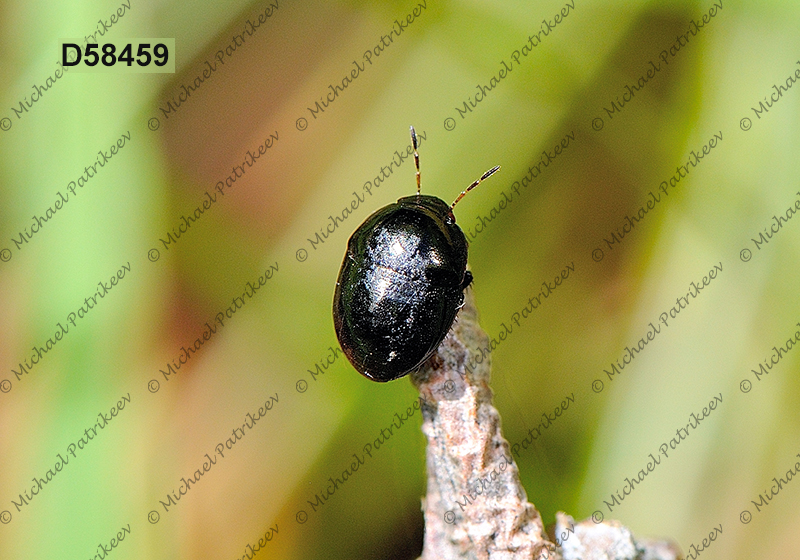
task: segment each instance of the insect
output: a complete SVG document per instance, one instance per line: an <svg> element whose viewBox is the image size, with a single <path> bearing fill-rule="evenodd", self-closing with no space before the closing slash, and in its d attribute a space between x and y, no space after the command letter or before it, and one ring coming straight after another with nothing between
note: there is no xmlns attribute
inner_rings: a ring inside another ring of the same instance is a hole
<svg viewBox="0 0 800 560"><path fill-rule="evenodd" d="M350 237L336 285L333 303L333 319L339 343L354 368L372 381L385 382L402 377L418 368L433 354L448 332L464 299L464 290L473 280L472 274L466 270L468 245L465 235L456 223L452 209L467 193L501 168L495 165L463 191L450 206L438 197L420 194L420 175L416 132L410 127L416 170L417 195L402 198L370 215Z"/></svg>

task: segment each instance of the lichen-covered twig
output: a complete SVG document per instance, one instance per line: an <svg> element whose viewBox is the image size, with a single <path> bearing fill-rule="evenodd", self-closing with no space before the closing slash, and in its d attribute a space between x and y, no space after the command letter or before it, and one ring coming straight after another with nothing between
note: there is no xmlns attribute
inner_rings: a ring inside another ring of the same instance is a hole
<svg viewBox="0 0 800 560"><path fill-rule="evenodd" d="M502 435L499 414L492 404L492 393L489 386L491 355L478 349L488 347L489 339L479 326L472 290L467 290L465 303L449 333L437 351L421 370L410 375L423 400L423 431L428 439L427 456L428 481L427 494L423 501L425 532L422 560L624 560L676 560L681 556L673 545L663 542L636 542L629 531L617 522L609 521L596 524L589 520L577 524L568 516L559 513L552 542L546 534L539 513L528 500L507 442Z"/></svg>

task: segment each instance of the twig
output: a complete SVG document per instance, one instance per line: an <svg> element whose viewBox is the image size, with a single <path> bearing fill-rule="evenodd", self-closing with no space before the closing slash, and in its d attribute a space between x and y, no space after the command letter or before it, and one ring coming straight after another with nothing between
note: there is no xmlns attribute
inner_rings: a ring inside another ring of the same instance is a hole
<svg viewBox="0 0 800 560"><path fill-rule="evenodd" d="M475 350L489 346L489 339L479 326L472 290L467 290L465 303L449 333L437 351L421 370L410 377L423 398L423 431L428 439L427 456L428 482L427 495L422 501L425 520L425 533L422 560L600 560L677 560L680 555L676 547L666 542L634 541L630 531L614 520L596 524L589 519L576 525L571 517L559 513L552 540L547 538L539 512L528 501L507 442L502 436L499 412L492 406L492 393L490 387L490 353L485 360Z"/></svg>

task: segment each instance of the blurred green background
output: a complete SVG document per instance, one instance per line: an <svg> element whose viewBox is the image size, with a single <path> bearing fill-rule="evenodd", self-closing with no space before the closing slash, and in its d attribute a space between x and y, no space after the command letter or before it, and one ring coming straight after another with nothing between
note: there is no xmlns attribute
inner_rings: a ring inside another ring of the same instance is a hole
<svg viewBox="0 0 800 560"><path fill-rule="evenodd" d="M758 250L752 240L797 201L800 87L790 88L759 118L752 109L800 67L800 4L793 1L727 3L610 119L605 110L713 6L713 2L575 2L546 37L541 29L566 3L426 1L418 16L367 64L363 57L415 9L416 2L301 2L282 0L251 36L244 31L270 4L235 1L212 3L130 1L123 11L119 2L53 3L9 1L0 4L0 250L0 390L0 513L0 558L90 558L128 525L130 532L111 553L115 558L182 559L240 558L277 523L278 532L254 557L294 559L415 558L422 550L425 441L417 414L316 511L309 505L417 395L407 378L387 384L370 383L340 357L321 375L310 375L336 344L330 309L334 284L349 235L372 211L414 191L413 163L408 159L368 196L361 189L409 145L408 125L426 136L420 149L423 191L449 201L491 165L503 168L457 205L456 216L464 231L475 227L567 133L575 140L498 214L469 247L480 321L491 338L570 262L576 272L493 352L493 388L507 441L519 444L569 394L576 402L515 459L526 491L548 525L560 509L582 520L598 510L642 536L669 537L687 551L720 524L724 533L703 552L703 558L795 558L800 547L799 484L791 481L759 513L751 502L795 464L800 448L798 354L791 350L759 382L751 371L794 335L799 319L800 220L790 220ZM123 12L105 37L175 37L176 74L64 74L33 102L35 90L57 71L57 39L92 34L119 9ZM718 262L724 271L612 381L603 372ZM620 242L609 248L606 239L717 132L725 138ZM603 504L720 392L724 401L612 512ZM132 270L20 380L12 372L126 262ZM123 133L131 136L122 149L20 249L13 242ZM273 133L279 140L172 245L159 242ZM20 510L12 504L115 404L129 393L130 403ZM253 282L276 262L278 272L167 380L161 373ZM279 402L231 447L168 512L160 504L276 392ZM542 41L479 101L474 97L536 32ZM355 191L366 200L316 248L309 241L353 200ZM228 48L214 72L172 113L161 110ZM358 65L365 68L316 118L309 109Z"/></svg>

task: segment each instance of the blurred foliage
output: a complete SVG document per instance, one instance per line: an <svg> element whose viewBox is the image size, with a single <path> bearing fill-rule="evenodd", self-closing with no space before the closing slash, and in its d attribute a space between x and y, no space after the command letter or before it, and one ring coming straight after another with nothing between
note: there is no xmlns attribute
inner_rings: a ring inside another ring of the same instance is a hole
<svg viewBox="0 0 800 560"><path fill-rule="evenodd" d="M406 379L383 385L366 381L341 357L315 379L310 373L336 343L330 311L334 284L349 234L373 211L414 191L413 163L409 158L368 196L361 188L409 144L409 123L425 135L420 154L423 191L449 201L490 166L503 168L458 204L455 215L465 231L477 225L567 133L575 140L498 214L469 246L482 324L491 338L570 262L576 271L493 352L493 387L508 442L519 443L569 394L576 402L515 459L530 498L549 524L558 509L582 519L599 509L644 536L668 536L687 550L721 522L727 531L703 554L711 558L789 557L798 547L796 489L789 486L760 514L749 503L792 464L798 433L798 357L790 353L760 382L750 372L793 332L798 319L798 225L790 221L759 251L750 241L797 200L798 90L790 89L758 120L750 109L797 68L799 4L792 2L727 4L611 119L603 111L714 4L709 2L581 2L463 118L457 112L557 13L566 2L425 2L418 18L367 64L363 56L418 4L406 2L285 2L168 117L161 111L268 3L130 3L130 10L108 30L113 37L175 37L176 74L65 74L20 116L0 108L12 127L0 132L0 222L3 240L14 238L127 130L133 139L20 250L6 240L14 255L0 266L1 358L14 389L0 398L0 510L11 509L13 522L0 526L0 558L86 557L129 522L132 534L113 552L116 558L235 558L277 522L280 532L257 556L291 559L416 558L422 543L420 499L425 493L425 443L418 414L406 423L315 512L309 505L417 396ZM120 3L86 2L61 6L10 1L0 6L1 107L16 107L55 71L57 38L85 36ZM19 382L10 372L106 279L128 261L133 271ZM718 261L725 271L612 382L602 373ZM19 513L10 502L127 392L132 403ZM725 401L611 513L602 504L718 392ZM167 513L160 505L246 417L277 391L280 402ZM648 197L718 131L725 139L611 250L603 243ZM159 373L274 262L280 270L168 381ZM168 250L160 241L276 130L280 139ZM354 199L354 191L365 201L316 249L309 241ZM316 118L308 110L357 66L365 68ZM749 506L755 521L742 525L738 514ZM145 521L151 509L162 513L156 525ZM754 381L751 393L738 389L745 377ZM738 257L746 246L754 250L750 263ZM602 393L590 390L595 378L606 382ZM157 394L146 390L151 378L161 381ZM606 249L601 263L591 259L596 247ZM754 120L750 131L739 128L744 116Z"/></svg>

